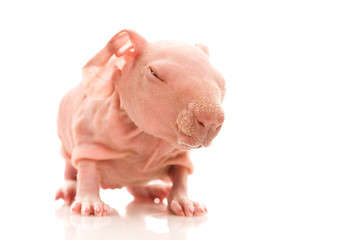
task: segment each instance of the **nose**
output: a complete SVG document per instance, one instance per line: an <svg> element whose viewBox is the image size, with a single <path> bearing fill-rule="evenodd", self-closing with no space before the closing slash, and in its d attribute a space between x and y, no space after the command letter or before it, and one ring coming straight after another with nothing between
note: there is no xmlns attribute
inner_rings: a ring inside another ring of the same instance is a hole
<svg viewBox="0 0 361 240"><path fill-rule="evenodd" d="M199 128L200 129L209 135L213 137L218 133L224 121L224 114L223 109L219 108L213 111L208 110L196 112L195 114Z"/></svg>

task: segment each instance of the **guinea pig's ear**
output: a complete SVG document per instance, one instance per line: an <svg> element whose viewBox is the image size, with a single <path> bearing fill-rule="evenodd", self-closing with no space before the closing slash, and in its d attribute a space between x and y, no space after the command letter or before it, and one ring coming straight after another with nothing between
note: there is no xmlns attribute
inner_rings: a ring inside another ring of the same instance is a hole
<svg viewBox="0 0 361 240"><path fill-rule="evenodd" d="M209 55L208 47L202 44L198 44L200 43L196 44L195 45L195 46L202 50L208 57Z"/></svg>
<svg viewBox="0 0 361 240"><path fill-rule="evenodd" d="M135 59L135 57L141 54L147 42L146 40L134 31L130 30L122 30L112 37L105 47L94 56L83 68L82 72L83 78L82 82L84 89L86 95L95 99L105 99L113 93L115 89L115 80L119 78L123 67L126 63Z"/></svg>

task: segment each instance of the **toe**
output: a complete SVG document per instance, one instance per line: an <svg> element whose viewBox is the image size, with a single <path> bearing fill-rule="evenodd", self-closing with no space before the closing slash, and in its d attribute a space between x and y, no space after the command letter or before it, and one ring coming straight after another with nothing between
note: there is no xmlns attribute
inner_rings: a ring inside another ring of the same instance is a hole
<svg viewBox="0 0 361 240"><path fill-rule="evenodd" d="M62 189L59 189L56 193L55 200L62 199L64 198L64 195Z"/></svg>
<svg viewBox="0 0 361 240"><path fill-rule="evenodd" d="M81 203L79 202L75 202L71 205L70 210L71 214L80 214L81 207Z"/></svg>
<svg viewBox="0 0 361 240"><path fill-rule="evenodd" d="M183 206L183 210L186 216L188 217L193 216L194 211L195 209L193 205L193 202L189 201L185 201L187 202L184 202Z"/></svg>
<svg viewBox="0 0 361 240"><path fill-rule="evenodd" d="M88 203L83 203L81 207L81 215L86 216L88 216L91 212L91 205Z"/></svg>
<svg viewBox="0 0 361 240"><path fill-rule="evenodd" d="M181 206L178 202L179 201L172 201L170 207L171 209L176 215L181 216L185 216L184 212Z"/></svg>
<svg viewBox="0 0 361 240"><path fill-rule="evenodd" d="M94 215L97 216L102 216L103 214L103 204L101 203L95 203L94 206Z"/></svg>
<svg viewBox="0 0 361 240"><path fill-rule="evenodd" d="M111 209L109 205L105 204L103 204L103 209L102 216L106 216L110 213L110 209Z"/></svg>
<svg viewBox="0 0 361 240"><path fill-rule="evenodd" d="M203 215L207 213L207 209L206 208L203 204L195 203L194 204L194 214L195 216L199 216Z"/></svg>

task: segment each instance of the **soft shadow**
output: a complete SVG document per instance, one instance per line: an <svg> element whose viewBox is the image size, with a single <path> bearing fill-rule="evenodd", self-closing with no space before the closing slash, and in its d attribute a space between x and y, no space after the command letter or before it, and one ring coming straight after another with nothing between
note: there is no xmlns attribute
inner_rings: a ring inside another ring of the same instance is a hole
<svg viewBox="0 0 361 240"><path fill-rule="evenodd" d="M61 207L55 211L56 216L64 221L65 240L78 240L85 239L89 240L96 239L135 239L139 240L144 239L160 239L164 240L171 239L183 240L187 239L187 231L193 228L197 228L207 220L206 216L198 217L179 217L172 214L167 210L167 205L163 204L156 204L149 202L133 201L126 206L126 213L122 216L113 208L108 216L102 217L73 215L69 214L69 207Z"/></svg>

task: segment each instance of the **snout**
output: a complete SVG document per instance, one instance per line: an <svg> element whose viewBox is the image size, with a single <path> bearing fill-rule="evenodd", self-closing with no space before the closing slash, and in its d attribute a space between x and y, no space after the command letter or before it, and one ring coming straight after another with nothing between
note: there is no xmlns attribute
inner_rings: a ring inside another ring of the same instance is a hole
<svg viewBox="0 0 361 240"><path fill-rule="evenodd" d="M201 137L202 141L202 145L206 147L210 145L212 141L216 136L220 130L224 121L224 113L222 109L220 109L216 112L204 111L196 113L195 112L195 116L197 123L198 132Z"/></svg>
<svg viewBox="0 0 361 240"><path fill-rule="evenodd" d="M203 146L205 147L209 146L220 130L224 121L224 112L219 104L213 104L203 101L201 102L189 104L188 108L181 111L178 116L175 124L177 135L178 145L184 148L198 148Z"/></svg>

